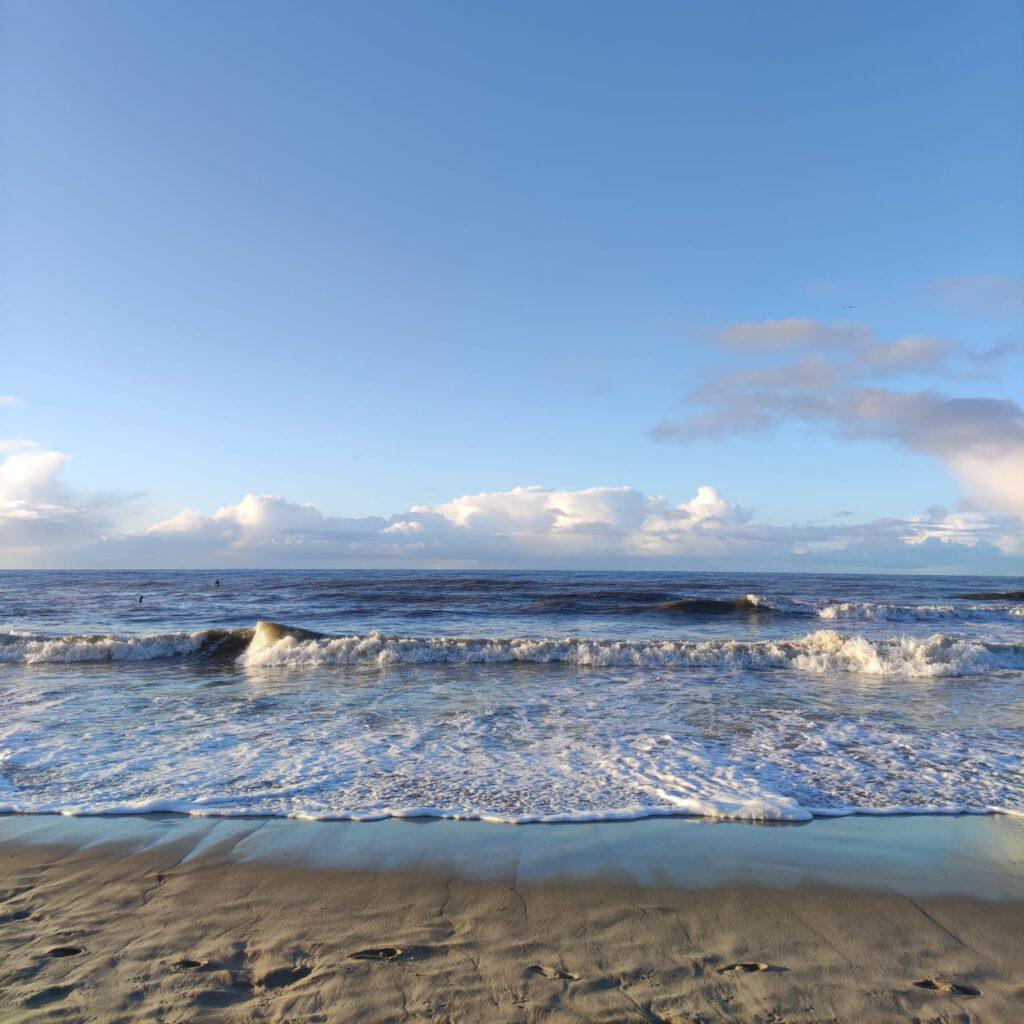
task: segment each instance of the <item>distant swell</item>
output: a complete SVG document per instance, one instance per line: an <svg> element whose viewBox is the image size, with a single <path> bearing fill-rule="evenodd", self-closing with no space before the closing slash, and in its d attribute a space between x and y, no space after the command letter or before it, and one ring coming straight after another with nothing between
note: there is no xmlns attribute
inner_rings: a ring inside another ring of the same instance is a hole
<svg viewBox="0 0 1024 1024"><path fill-rule="evenodd" d="M532 602L531 611L547 614L586 614L606 616L660 616L694 618L774 616L817 617L827 621L904 622L956 621L973 622L1004 621L1024 618L1024 604L996 604L997 600L1012 602L1015 593L983 595L962 595L993 603L977 605L932 604L915 605L865 601L805 600L749 593L741 597L678 597L656 592L646 593L604 591L546 598Z"/></svg>
<svg viewBox="0 0 1024 1024"><path fill-rule="evenodd" d="M778 608L754 595L747 595L746 597L726 599L696 598L678 599L662 603L659 608L667 613L686 615L724 615L740 613L771 613L785 609Z"/></svg>
<svg viewBox="0 0 1024 1024"><path fill-rule="evenodd" d="M979 599L994 602L978 605L931 604L914 605L879 602L796 599L752 593L734 597L681 597L659 592L602 591L552 596L534 600L529 607L530 612L551 615L591 615L619 617L643 616L693 618L776 616L817 617L826 620L918 622L939 621L1006 621L1024 617L1024 605L993 603L1000 598L1006 602L1013 601L1013 595L972 595Z"/></svg>

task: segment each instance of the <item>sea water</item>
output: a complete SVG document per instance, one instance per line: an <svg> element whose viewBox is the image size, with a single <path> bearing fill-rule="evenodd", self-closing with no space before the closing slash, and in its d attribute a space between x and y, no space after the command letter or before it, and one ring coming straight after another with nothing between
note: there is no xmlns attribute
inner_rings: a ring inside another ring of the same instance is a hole
<svg viewBox="0 0 1024 1024"><path fill-rule="evenodd" d="M798 820L845 813L1024 813L1024 583L1001 578L662 573L467 572L262 572L7 572L0 575L0 810L75 814L152 812L366 819L422 815L512 822L593 820L665 815L702 815L749 820Z"/></svg>

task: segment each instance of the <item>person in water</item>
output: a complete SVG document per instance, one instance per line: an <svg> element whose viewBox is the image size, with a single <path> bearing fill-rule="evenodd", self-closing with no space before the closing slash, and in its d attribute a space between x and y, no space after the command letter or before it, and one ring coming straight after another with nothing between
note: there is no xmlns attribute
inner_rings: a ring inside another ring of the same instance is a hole
<svg viewBox="0 0 1024 1024"><path fill-rule="evenodd" d="M143 597L144 596L140 595L138 601L138 602L140 605L143 601Z"/></svg>
<svg viewBox="0 0 1024 1024"><path fill-rule="evenodd" d="M218 578L214 583L214 587L219 587L222 585L221 584Z"/></svg>

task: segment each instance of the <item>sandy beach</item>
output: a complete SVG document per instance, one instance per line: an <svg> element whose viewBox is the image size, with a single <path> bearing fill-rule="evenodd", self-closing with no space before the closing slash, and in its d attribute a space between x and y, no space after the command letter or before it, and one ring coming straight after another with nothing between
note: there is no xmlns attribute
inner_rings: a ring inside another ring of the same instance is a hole
<svg viewBox="0 0 1024 1024"><path fill-rule="evenodd" d="M778 828L669 819L612 824L509 827L470 822L309 823L262 819L220 821L169 815L155 818L79 818L13 815L0 819L0 1001L3 1021L257 1021L758 1022L1014 1022L1024 1015L1024 826L1006 817L845 819Z"/></svg>

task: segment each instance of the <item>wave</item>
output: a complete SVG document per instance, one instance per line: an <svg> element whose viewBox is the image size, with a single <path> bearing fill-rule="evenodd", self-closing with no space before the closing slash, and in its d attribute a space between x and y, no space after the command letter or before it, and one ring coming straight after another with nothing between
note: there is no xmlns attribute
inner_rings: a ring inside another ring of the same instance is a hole
<svg viewBox="0 0 1024 1024"><path fill-rule="evenodd" d="M626 616L659 615L700 618L732 616L752 617L765 615L806 617L814 616L827 621L887 621L898 622L963 621L980 622L1024 618L1024 605L998 604L973 605L931 604L916 605L866 601L804 600L750 593L740 597L680 597L656 593L635 593L611 591L592 594L565 595L533 601L530 611L558 614L586 614ZM997 595L1011 601L1012 595Z"/></svg>
<svg viewBox="0 0 1024 1024"><path fill-rule="evenodd" d="M899 637L874 640L823 629L795 639L746 641L725 639L655 641L572 638L417 638L391 637L376 633L339 637L300 637L278 624L260 622L239 662L248 668L351 665L524 663L539 664L562 663L586 667L716 667L752 670L793 669L818 674L852 673L914 677L929 676L954 676L1024 669L1024 644L992 643L954 638L938 634L927 638Z"/></svg>
<svg viewBox="0 0 1024 1024"><path fill-rule="evenodd" d="M631 593L627 591L605 591L598 593L566 594L534 600L528 611L545 614L589 614L601 616L659 616L703 618L733 616L753 617L770 615L777 616L817 617L826 620L921 622L946 620L953 621L993 621L1024 617L1024 605L975 605L933 604L915 605L865 601L805 600L751 593L735 597L681 597L660 593Z"/></svg>
<svg viewBox="0 0 1024 1024"><path fill-rule="evenodd" d="M745 600L754 607L792 615L814 615L826 621L888 621L903 622L956 621L998 621L1006 619L1024 618L1024 606L1005 605L959 606L948 604L933 604L915 605L878 602L803 601L749 594Z"/></svg>
<svg viewBox="0 0 1024 1024"><path fill-rule="evenodd" d="M25 800L0 801L0 814L45 814L77 817L136 816L166 814L218 819L255 818L289 819L312 822L347 821L365 823L397 819L432 819L481 822L504 825L609 823L662 818L693 818L754 823L806 823L817 818L912 816L977 816L992 815L1021 816L1024 812L1004 806L891 804L806 807L784 796L772 802L755 798L735 806L696 799L673 807L642 803L621 807L600 807L579 811L519 813L488 808L390 804L385 806L347 810L266 806L258 800L249 801L227 790L199 801L182 798L127 799L102 802L89 799L54 801Z"/></svg>
<svg viewBox="0 0 1024 1024"><path fill-rule="evenodd" d="M1024 591L1009 591L1005 592L976 592L954 595L954 598L972 600L1011 601L1024 602Z"/></svg>
<svg viewBox="0 0 1024 1024"><path fill-rule="evenodd" d="M204 656L237 657L253 639L254 629L228 630L210 630L178 632L131 636L95 635L48 637L16 633L0 633L0 663L40 664L121 661L145 661L175 657Z"/></svg>
<svg viewBox="0 0 1024 1024"><path fill-rule="evenodd" d="M750 614L765 613L772 613L782 610L767 602L759 599L757 595L748 595L742 598L717 599L709 598L690 598L674 600L662 603L659 607L663 611L675 614L706 615L716 615L742 613Z"/></svg>
<svg viewBox="0 0 1024 1024"><path fill-rule="evenodd" d="M357 665L385 668L391 665L562 664L584 667L719 668L754 671L788 669L821 675L848 673L910 677L949 676L1024 670L1024 644L988 642L936 634L929 637L898 636L878 640L824 629L785 640L620 640L578 637L552 638L483 638L387 636L378 632L334 637L262 620L250 629L181 632L133 637L95 636L36 637L19 634L0 634L0 662L29 664L134 661L190 657L235 659L240 667L249 669Z"/></svg>
<svg viewBox="0 0 1024 1024"><path fill-rule="evenodd" d="M950 605L900 605L866 602L834 602L818 608L816 613L819 618L833 620L848 619L866 621L894 621L915 622L943 620L958 621L993 621L1005 618L1024 618L1024 607L958 607Z"/></svg>

